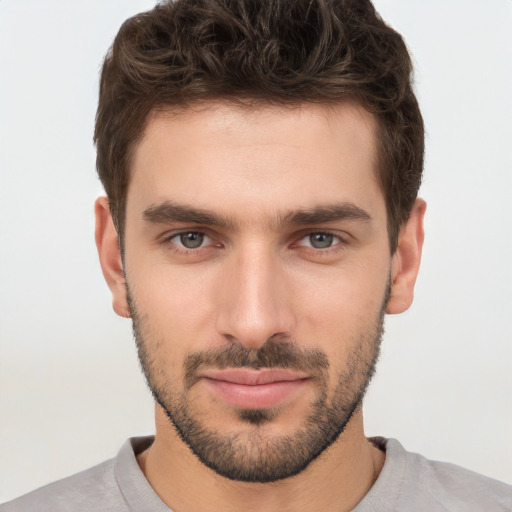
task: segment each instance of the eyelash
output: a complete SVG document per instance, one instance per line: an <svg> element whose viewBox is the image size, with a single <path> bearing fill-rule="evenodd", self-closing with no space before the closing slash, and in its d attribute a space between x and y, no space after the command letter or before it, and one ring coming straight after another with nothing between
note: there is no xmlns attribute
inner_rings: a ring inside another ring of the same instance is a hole
<svg viewBox="0 0 512 512"><path fill-rule="evenodd" d="M293 247L301 247L303 250L312 252L316 255L326 255L343 250L348 243L347 237L342 237L339 233L327 230L318 230L316 231L309 231L301 233L299 237L294 240L297 240L290 245ZM205 246L202 245L196 248L187 248L174 241L183 235L192 234L201 235L214 242L214 238L204 231L196 230L184 230L170 234L163 239L162 244L172 246L172 250L179 255L196 255L201 251L210 249L210 244ZM298 243L314 235L323 235L332 236L336 241L331 246L324 248L317 248L305 245L301 245ZM216 247L221 247L222 243L215 243Z"/></svg>
<svg viewBox="0 0 512 512"><path fill-rule="evenodd" d="M311 243L311 237L321 235L329 237L338 240L333 242L333 244L327 247L323 248L314 247L305 245L300 245L302 244L296 242L295 244L301 247L305 247L319 252L324 252L334 248L343 243L344 241L341 236L333 232L327 231L312 231L306 233L298 239L298 242L303 242L301 241L306 240L309 238Z"/></svg>
<svg viewBox="0 0 512 512"><path fill-rule="evenodd" d="M202 245L196 248L187 248L183 246L178 244L174 239L179 239L180 236L190 234L194 234L203 235L204 237L213 241L213 238L209 236L206 232L198 230L184 230L172 234L164 238L164 239L162 244L172 246L172 250L181 255L198 254L199 251L203 249L203 250L208 248L208 246L204 246Z"/></svg>

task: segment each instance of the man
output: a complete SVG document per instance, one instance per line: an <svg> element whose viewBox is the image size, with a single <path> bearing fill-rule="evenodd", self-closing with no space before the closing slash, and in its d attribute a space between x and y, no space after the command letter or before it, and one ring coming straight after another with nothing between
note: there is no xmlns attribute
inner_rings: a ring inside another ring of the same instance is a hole
<svg viewBox="0 0 512 512"><path fill-rule="evenodd" d="M365 438L362 421L362 400L378 359L384 314L400 313L410 306L421 256L425 203L417 197L423 165L423 123L410 83L411 63L401 37L379 19L369 1L313 1L277 2L177 0L125 22L103 67L95 138L98 150L98 171L108 196L96 202L96 238L102 267L118 315L132 318L141 364L156 402L156 437L127 441L116 459L9 503L2 510L380 510L511 510L512 494L510 487L447 464L435 463L405 451L397 441Z"/></svg>

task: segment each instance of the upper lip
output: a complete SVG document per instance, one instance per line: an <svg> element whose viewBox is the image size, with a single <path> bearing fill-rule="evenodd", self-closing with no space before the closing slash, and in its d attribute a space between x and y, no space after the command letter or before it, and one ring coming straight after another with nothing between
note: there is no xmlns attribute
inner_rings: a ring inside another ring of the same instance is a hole
<svg viewBox="0 0 512 512"><path fill-rule="evenodd" d="M228 368L226 369L210 369L201 373L200 377L227 382L235 384L248 385L261 385L279 382L301 380L309 377L305 372L295 370L274 368L265 368L257 370L248 368Z"/></svg>

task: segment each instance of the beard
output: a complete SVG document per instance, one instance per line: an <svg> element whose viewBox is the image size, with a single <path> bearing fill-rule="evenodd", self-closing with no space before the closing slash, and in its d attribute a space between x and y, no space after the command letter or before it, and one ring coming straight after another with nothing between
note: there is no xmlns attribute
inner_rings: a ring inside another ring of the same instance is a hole
<svg viewBox="0 0 512 512"><path fill-rule="evenodd" d="M127 286L127 294L140 363L149 388L155 400L162 408L181 439L204 465L226 478L237 481L265 483L284 479L300 473L340 437L355 411L361 406L364 395L374 374L384 330L384 312L389 294L389 288L379 314L351 344L354 348L341 368L334 368L325 353L318 349L306 349L279 335L272 336L258 349L250 349L238 343L231 342L227 347L190 353L183 362L183 385L179 387L172 383L157 349L164 341L149 338L149 322L147 316L140 316ZM228 368L282 368L306 372L314 383L316 395L309 405L309 411L304 418L297 418L297 428L292 434L270 435L265 429L281 412L280 407L261 409L234 409L238 420L247 426L243 431L228 433L214 429L201 419L201 412L189 394L203 368ZM334 389L329 391L329 373L336 373Z"/></svg>

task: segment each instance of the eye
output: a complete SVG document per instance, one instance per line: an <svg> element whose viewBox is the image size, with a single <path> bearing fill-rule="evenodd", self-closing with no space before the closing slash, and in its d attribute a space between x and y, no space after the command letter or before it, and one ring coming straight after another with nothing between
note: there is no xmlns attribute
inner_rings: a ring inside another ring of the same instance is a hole
<svg viewBox="0 0 512 512"><path fill-rule="evenodd" d="M190 232L185 232L179 233L171 237L170 240L177 245L185 249L196 249L210 243L211 239L204 233L200 232L188 231Z"/></svg>
<svg viewBox="0 0 512 512"><path fill-rule="evenodd" d="M301 246L310 247L316 249L327 249L340 243L341 239L337 236L333 234L326 232L315 232L309 234L299 241L298 245Z"/></svg>

